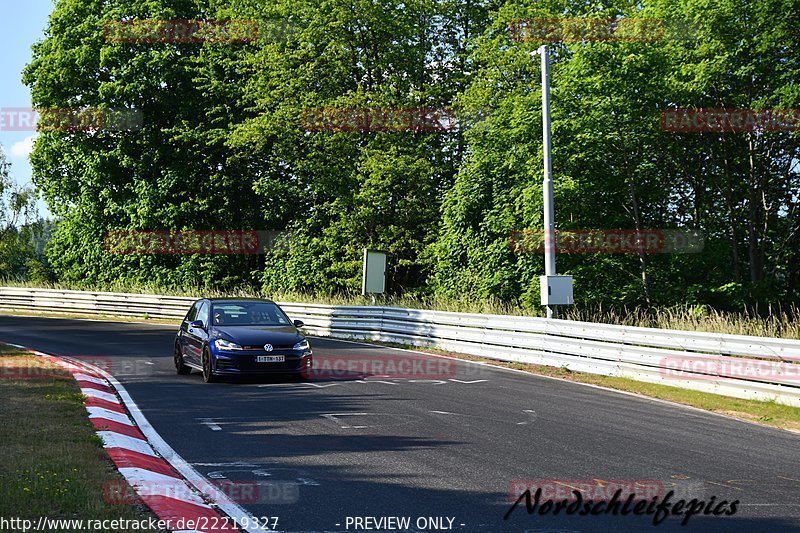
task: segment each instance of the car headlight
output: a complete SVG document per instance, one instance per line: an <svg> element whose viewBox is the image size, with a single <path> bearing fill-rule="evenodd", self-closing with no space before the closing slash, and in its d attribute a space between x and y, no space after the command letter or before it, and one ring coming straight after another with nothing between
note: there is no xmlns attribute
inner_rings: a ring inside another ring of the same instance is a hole
<svg viewBox="0 0 800 533"><path fill-rule="evenodd" d="M293 345L293 350L298 351L305 351L310 349L310 347L309 342L305 339Z"/></svg>
<svg viewBox="0 0 800 533"><path fill-rule="evenodd" d="M242 346L227 340L219 338L214 341L215 345L218 349L225 350L243 350Z"/></svg>

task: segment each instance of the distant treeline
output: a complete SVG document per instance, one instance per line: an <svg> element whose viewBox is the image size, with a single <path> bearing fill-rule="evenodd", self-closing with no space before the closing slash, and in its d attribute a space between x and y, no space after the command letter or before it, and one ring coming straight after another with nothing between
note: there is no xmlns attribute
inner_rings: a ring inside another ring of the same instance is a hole
<svg viewBox="0 0 800 533"><path fill-rule="evenodd" d="M550 44L556 226L573 235L623 235L625 248L572 247L557 257L558 271L575 276L575 299L580 302L656 306L685 302L727 308L762 302L800 301L800 186L797 111L800 105L800 0L699 1L651 0L635 2L432 0L239 0L197 1L60 0L23 76L37 108L133 110L138 118L133 128L47 128L40 133L31 156L35 182L57 220L45 252L52 280L103 284L117 281L226 288L249 286L268 292L356 293L360 290L362 248L384 250L390 257L389 289L396 294L472 300L496 299L537 306L543 263L540 248L520 247L514 237L542 229L542 127L539 59L530 53L543 44ZM264 253L236 254L116 253L103 243L109 231L171 230L280 232ZM693 235L692 246L663 246L659 234ZM655 245L638 249L630 231L642 230Z"/></svg>

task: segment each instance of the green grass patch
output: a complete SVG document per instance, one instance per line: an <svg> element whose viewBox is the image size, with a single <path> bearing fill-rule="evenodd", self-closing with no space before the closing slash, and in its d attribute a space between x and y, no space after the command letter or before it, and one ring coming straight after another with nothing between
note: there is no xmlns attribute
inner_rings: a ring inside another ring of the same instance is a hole
<svg viewBox="0 0 800 533"><path fill-rule="evenodd" d="M0 438L4 459L0 464L0 517L35 520L42 516L67 519L112 520L116 519L145 520L153 516L143 505L106 503L104 496L110 490L123 488L130 493L125 481L115 469L88 419L81 393L76 381L61 369L43 358L25 354L22 350L0 344Z"/></svg>
<svg viewBox="0 0 800 533"><path fill-rule="evenodd" d="M5 344L0 343L0 355L20 355L28 353L25 350L12 346Z"/></svg>

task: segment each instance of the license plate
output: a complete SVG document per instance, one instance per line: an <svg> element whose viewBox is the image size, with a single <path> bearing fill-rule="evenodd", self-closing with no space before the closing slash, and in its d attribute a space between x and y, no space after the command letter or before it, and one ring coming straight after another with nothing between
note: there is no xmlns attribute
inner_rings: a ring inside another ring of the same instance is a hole
<svg viewBox="0 0 800 533"><path fill-rule="evenodd" d="M281 362L285 362L285 355L275 355L273 356L256 356L256 362L261 363Z"/></svg>

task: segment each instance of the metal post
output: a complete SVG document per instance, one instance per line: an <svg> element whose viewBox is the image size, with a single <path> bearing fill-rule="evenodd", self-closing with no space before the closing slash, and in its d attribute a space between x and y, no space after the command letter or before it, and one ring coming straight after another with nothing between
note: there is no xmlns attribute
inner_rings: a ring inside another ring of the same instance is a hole
<svg viewBox="0 0 800 533"><path fill-rule="evenodd" d="M543 188L544 223L544 234L545 276L556 276L555 247L554 206L552 176L551 147L550 98L550 65L548 47L544 45L537 50L541 57L542 93L543 137L543 151L544 165ZM555 318L557 314L555 306L547 305L547 318Z"/></svg>

